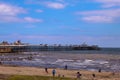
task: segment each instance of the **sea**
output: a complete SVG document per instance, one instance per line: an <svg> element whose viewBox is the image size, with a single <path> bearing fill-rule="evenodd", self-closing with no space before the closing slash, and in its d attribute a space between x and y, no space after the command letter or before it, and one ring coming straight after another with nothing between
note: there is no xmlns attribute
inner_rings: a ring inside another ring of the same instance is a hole
<svg viewBox="0 0 120 80"><path fill-rule="evenodd" d="M99 50L81 50L65 51L50 51L28 52L11 53L1 53L0 56L0 60L1 64L5 65L18 66L24 66L35 67L39 67L46 68L44 67L51 68L59 68L64 69L65 65L67 65L68 69L83 70L87 70L96 71L100 69L104 71L119 71L120 73L120 48L102 48Z"/></svg>

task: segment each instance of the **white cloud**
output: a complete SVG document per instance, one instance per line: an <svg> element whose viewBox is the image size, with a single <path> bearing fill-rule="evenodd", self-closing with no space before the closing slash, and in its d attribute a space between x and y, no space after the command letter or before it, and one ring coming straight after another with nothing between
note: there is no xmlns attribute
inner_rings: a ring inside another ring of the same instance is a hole
<svg viewBox="0 0 120 80"><path fill-rule="evenodd" d="M83 17L82 20L89 22L95 22L93 23L102 22L108 22L108 23L113 21L114 20L110 17L102 16L89 16L87 17Z"/></svg>
<svg viewBox="0 0 120 80"><path fill-rule="evenodd" d="M30 17L24 17L24 21L27 22L34 22L32 23L37 22L42 22L42 20L41 19L37 19Z"/></svg>
<svg viewBox="0 0 120 80"><path fill-rule="evenodd" d="M44 5L48 7L49 8L58 9L62 9L66 7L66 5L62 3L56 2L44 2Z"/></svg>
<svg viewBox="0 0 120 80"><path fill-rule="evenodd" d="M29 22L33 23L38 22L42 22L43 20L30 17L19 18L15 16L6 16L2 17L1 15L0 22Z"/></svg>
<svg viewBox="0 0 120 80"><path fill-rule="evenodd" d="M79 0L26 0L26 3L31 4L36 4L44 6L49 8L56 9L63 9L67 7L68 6L73 6L77 4L78 4Z"/></svg>
<svg viewBox="0 0 120 80"><path fill-rule="evenodd" d="M112 22L116 21L119 16L120 18L120 9L112 9L110 10L98 10L90 11L76 12L77 15L82 15L82 17L83 15L82 20L90 22Z"/></svg>
<svg viewBox="0 0 120 80"><path fill-rule="evenodd" d="M108 3L120 3L120 0L93 0L97 2Z"/></svg>
<svg viewBox="0 0 120 80"><path fill-rule="evenodd" d="M96 2L102 3L102 7L107 8L113 7L120 6L120 0L93 0Z"/></svg>
<svg viewBox="0 0 120 80"><path fill-rule="evenodd" d="M40 9L37 9L36 12L41 13L44 11Z"/></svg>
<svg viewBox="0 0 120 80"><path fill-rule="evenodd" d="M77 12L75 13L82 15L94 15L107 16L115 17L120 16L120 9L110 9L108 10L97 10L89 11Z"/></svg>
<svg viewBox="0 0 120 80"><path fill-rule="evenodd" d="M16 16L18 14L22 13L26 13L26 10L20 7L12 6L8 4L0 3L0 15L5 15Z"/></svg>

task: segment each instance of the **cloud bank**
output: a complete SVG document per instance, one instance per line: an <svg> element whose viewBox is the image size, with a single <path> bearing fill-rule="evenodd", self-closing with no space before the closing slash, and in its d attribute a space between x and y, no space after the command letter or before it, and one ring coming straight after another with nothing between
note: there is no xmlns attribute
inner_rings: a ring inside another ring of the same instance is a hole
<svg viewBox="0 0 120 80"><path fill-rule="evenodd" d="M0 22L42 22L42 20L41 19L37 19L30 17L24 17L22 18L18 17L18 15L23 14L27 14L28 13L27 10L23 9L25 8L9 5L11 4L0 3Z"/></svg>
<svg viewBox="0 0 120 80"><path fill-rule="evenodd" d="M101 3L103 5L100 7L107 8L116 7L120 7L120 0L92 0L98 3Z"/></svg>
<svg viewBox="0 0 120 80"><path fill-rule="evenodd" d="M97 23L99 22L102 23L100 22L104 23L108 23L117 22L118 18L120 18L120 9L108 9L106 10L97 10L89 11L85 11L81 12L81 11L76 12L77 15L82 15L81 21L82 20L88 22L97 22Z"/></svg>

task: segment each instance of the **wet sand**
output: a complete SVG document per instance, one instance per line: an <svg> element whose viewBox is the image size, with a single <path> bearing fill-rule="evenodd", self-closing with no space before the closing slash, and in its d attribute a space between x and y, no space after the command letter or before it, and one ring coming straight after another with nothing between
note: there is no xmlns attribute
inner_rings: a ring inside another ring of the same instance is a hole
<svg viewBox="0 0 120 80"><path fill-rule="evenodd" d="M93 79L93 78L92 74L94 73L96 76L94 79L94 80L120 80L120 73L118 72L114 74L112 73L114 72L102 72L100 73L96 71L92 71L78 70L68 70L60 69L56 69L56 76L58 76L58 75L62 77L64 74L64 77L76 78L76 73L79 71L82 75L81 79L82 78L84 80L84 79L91 80ZM3 75L30 75L35 76L33 75L42 76L52 76L52 70L54 69L48 69L48 73L46 73L44 68L29 67L22 67L18 66L20 67L16 66L9 66L1 65L0 68L0 74Z"/></svg>

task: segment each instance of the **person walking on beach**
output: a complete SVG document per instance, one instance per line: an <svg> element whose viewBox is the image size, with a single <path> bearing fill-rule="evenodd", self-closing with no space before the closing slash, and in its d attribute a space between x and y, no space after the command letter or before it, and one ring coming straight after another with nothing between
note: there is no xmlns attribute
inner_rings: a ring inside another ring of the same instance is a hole
<svg viewBox="0 0 120 80"><path fill-rule="evenodd" d="M45 68L45 72L48 73L48 68Z"/></svg>
<svg viewBox="0 0 120 80"><path fill-rule="evenodd" d="M97 76L93 73L92 75L94 79L96 77Z"/></svg>
<svg viewBox="0 0 120 80"><path fill-rule="evenodd" d="M77 72L77 80L80 80L82 75L82 74L79 73L81 72Z"/></svg>
<svg viewBox="0 0 120 80"><path fill-rule="evenodd" d="M64 69L67 70L68 66L66 64Z"/></svg>
<svg viewBox="0 0 120 80"><path fill-rule="evenodd" d="M57 70L53 69L52 72L53 77L55 77L56 71Z"/></svg>
<svg viewBox="0 0 120 80"><path fill-rule="evenodd" d="M95 80L96 75L93 73L92 76L93 77L92 80Z"/></svg>
<svg viewBox="0 0 120 80"><path fill-rule="evenodd" d="M101 68L97 71L100 73L101 73Z"/></svg>

